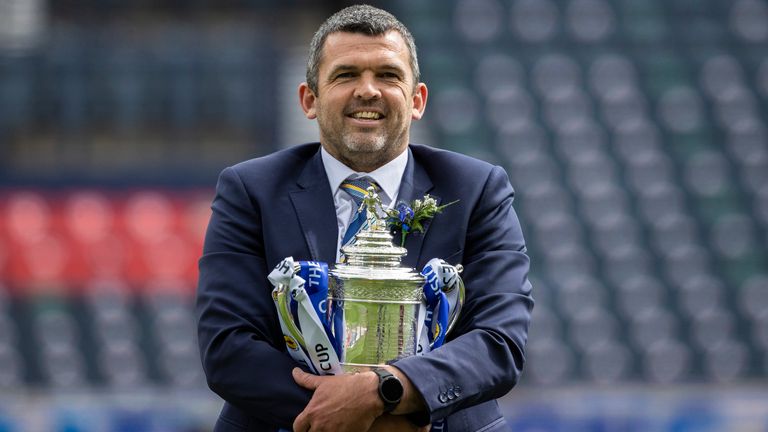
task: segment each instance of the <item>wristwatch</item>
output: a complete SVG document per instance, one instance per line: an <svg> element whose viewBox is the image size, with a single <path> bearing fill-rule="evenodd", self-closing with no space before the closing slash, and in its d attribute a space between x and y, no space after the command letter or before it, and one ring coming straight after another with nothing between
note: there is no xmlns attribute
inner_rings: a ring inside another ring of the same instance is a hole
<svg viewBox="0 0 768 432"><path fill-rule="evenodd" d="M374 368L373 370L378 376L379 381L378 388L378 393L384 404L384 412L388 413L394 410L401 400L404 392L404 388L400 380L395 376L385 369L381 368Z"/></svg>

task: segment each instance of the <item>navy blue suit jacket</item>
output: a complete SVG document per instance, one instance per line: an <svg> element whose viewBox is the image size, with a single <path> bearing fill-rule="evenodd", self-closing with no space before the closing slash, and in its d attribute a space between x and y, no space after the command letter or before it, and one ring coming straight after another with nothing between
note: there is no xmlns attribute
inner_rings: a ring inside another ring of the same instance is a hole
<svg viewBox="0 0 768 432"><path fill-rule="evenodd" d="M336 211L317 143L297 146L224 169L220 176L202 256L197 301L198 333L203 365L210 388L226 401L215 430L220 431L267 431L282 427L290 430L293 421L306 405L312 394L294 383L290 371L297 365L286 352L266 274L285 257L335 263L337 239ZM409 377L424 398L430 419L447 418L449 431L494 431L507 429L494 399L506 394L516 383L523 367L525 342L533 304L528 279L529 261L518 219L512 207L514 192L503 169L463 155L412 144L398 199L408 201L428 194L445 203L459 200L430 221L424 234L414 233L407 236L404 265L420 269L433 256L464 265L466 301L461 317L444 346L423 356L401 359L394 364Z"/></svg>

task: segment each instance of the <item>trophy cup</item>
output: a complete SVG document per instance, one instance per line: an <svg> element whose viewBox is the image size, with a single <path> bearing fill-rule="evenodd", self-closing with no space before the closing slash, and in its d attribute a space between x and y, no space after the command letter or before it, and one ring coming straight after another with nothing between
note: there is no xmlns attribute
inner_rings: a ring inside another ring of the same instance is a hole
<svg viewBox="0 0 768 432"><path fill-rule="evenodd" d="M394 245L392 236L378 212L381 204L374 190L370 187L362 205L367 207L368 220L366 226L358 232L353 241L342 249L344 261L328 272L328 290L324 307L316 308L322 314L329 343L318 343L307 340L308 330L296 324L288 306L289 282L277 283L274 296L289 351L298 360L299 349L304 350L306 363L318 363L318 373L355 372L390 363L401 358L419 354L432 348L426 336L430 329L424 330L427 311L424 292L429 281L425 275L411 268L402 267L401 261L407 252L405 248ZM458 274L462 269L460 265L453 267L441 261L442 265L449 268L453 276L450 283L441 284L440 290L450 295L452 300L445 333L450 332L457 320L464 301L464 284ZM325 366L329 344L336 347L338 364L331 368ZM298 271L298 266L292 269L294 274ZM290 296L297 298L294 290ZM307 318L302 323L312 323ZM275 272L281 269L279 264Z"/></svg>

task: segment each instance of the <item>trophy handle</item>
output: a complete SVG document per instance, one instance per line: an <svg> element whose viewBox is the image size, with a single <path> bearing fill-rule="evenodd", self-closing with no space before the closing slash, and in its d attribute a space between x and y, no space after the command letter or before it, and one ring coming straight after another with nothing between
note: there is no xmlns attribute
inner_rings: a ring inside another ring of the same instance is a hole
<svg viewBox="0 0 768 432"><path fill-rule="evenodd" d="M284 284L280 284L277 290L277 307L279 316L290 334L302 349L306 350L306 344L301 332L295 323L289 309L289 301L288 286Z"/></svg>
<svg viewBox="0 0 768 432"><path fill-rule="evenodd" d="M465 301L465 285L460 275L463 270L463 266L460 264L456 264L457 274L458 272L456 286L458 289L458 295L457 302L449 318L449 324L445 335L449 334L454 327L460 315L461 310ZM454 289L454 287L449 287L443 291L447 293Z"/></svg>

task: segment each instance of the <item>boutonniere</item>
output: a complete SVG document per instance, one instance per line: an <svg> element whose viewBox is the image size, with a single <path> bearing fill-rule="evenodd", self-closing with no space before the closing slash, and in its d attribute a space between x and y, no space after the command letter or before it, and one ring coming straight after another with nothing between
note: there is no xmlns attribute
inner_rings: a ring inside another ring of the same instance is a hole
<svg viewBox="0 0 768 432"><path fill-rule="evenodd" d="M439 206L434 198L427 194L421 199L414 200L409 204L401 202L394 208L386 209L387 219L386 217L387 226L394 230L400 230L401 234L401 247L404 246L407 235L411 232L423 232L425 222L433 217L447 207L458 202L458 200Z"/></svg>

